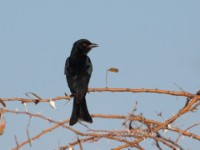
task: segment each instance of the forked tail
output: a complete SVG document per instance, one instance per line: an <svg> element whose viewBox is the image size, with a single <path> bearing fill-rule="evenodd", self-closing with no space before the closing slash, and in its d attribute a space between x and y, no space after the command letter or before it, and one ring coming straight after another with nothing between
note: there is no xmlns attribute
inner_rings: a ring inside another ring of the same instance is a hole
<svg viewBox="0 0 200 150"><path fill-rule="evenodd" d="M93 121L88 111L85 97L84 96L81 100L77 101L75 97L73 103L73 108L70 120L69 125L71 125L71 126L77 123L79 119L89 123L92 123Z"/></svg>

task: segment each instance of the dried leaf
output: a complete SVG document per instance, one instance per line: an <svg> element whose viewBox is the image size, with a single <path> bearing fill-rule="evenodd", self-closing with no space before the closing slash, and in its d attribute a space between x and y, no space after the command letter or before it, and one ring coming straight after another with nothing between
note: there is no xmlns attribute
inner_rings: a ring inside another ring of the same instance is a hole
<svg viewBox="0 0 200 150"><path fill-rule="evenodd" d="M69 145L69 150L74 150L74 148L73 147Z"/></svg>
<svg viewBox="0 0 200 150"><path fill-rule="evenodd" d="M168 131L169 130L165 129L162 131L166 134Z"/></svg>
<svg viewBox="0 0 200 150"><path fill-rule="evenodd" d="M29 92L38 99L40 100L43 99L36 94L32 92Z"/></svg>
<svg viewBox="0 0 200 150"><path fill-rule="evenodd" d="M26 112L28 112L27 106L26 103L23 102L24 107Z"/></svg>
<svg viewBox="0 0 200 150"><path fill-rule="evenodd" d="M3 116L3 113L1 113L0 124L0 134L1 136L4 132L5 128L5 120Z"/></svg>
<svg viewBox="0 0 200 150"><path fill-rule="evenodd" d="M26 96L32 100L35 104L36 105L39 103L42 98L40 97L36 94L32 92L28 92L24 94L26 95ZM35 97L38 99L34 99L30 96L28 95L30 94Z"/></svg>
<svg viewBox="0 0 200 150"><path fill-rule="evenodd" d="M26 96L34 102L35 102L35 98L34 100L31 96L28 95L31 94L32 94L32 92L29 92L25 93Z"/></svg>
<svg viewBox="0 0 200 150"><path fill-rule="evenodd" d="M172 129L172 126L169 124L166 126L170 129Z"/></svg>
<svg viewBox="0 0 200 150"><path fill-rule="evenodd" d="M51 98L49 102L49 103L52 108L57 109L56 106L55 102L54 101L53 102Z"/></svg>
<svg viewBox="0 0 200 150"><path fill-rule="evenodd" d="M198 109L196 107L195 109L191 110L192 112L196 112Z"/></svg>
<svg viewBox="0 0 200 150"><path fill-rule="evenodd" d="M4 101L2 101L4 100L0 98L0 102L5 108L6 106L6 105Z"/></svg>
<svg viewBox="0 0 200 150"><path fill-rule="evenodd" d="M118 68L109 68L108 71L116 73L120 71L119 70Z"/></svg>

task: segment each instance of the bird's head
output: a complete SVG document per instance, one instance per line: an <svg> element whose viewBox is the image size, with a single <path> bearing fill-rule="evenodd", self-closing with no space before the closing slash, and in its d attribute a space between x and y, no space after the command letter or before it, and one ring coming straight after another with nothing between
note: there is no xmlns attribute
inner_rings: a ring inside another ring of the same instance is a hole
<svg viewBox="0 0 200 150"><path fill-rule="evenodd" d="M73 44L73 48L72 51L76 51L75 52L80 54L83 55L87 55L88 52L93 48L98 47L98 45L90 42L89 40L85 39L81 39L77 41Z"/></svg>

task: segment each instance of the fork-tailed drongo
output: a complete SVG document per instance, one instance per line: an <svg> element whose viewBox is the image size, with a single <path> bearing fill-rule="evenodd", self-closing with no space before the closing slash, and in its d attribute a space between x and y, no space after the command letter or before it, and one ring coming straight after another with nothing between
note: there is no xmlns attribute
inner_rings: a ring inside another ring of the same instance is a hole
<svg viewBox="0 0 200 150"><path fill-rule="evenodd" d="M79 119L87 122L92 123L93 121L88 111L85 97L87 92L88 88L89 81L92 73L92 64L90 59L87 55L89 51L93 48L98 46L99 45L90 42L89 40L85 39L81 39L77 41L73 44L73 45L70 56L67 59L65 65L65 72L64 72L66 76L67 82L73 97L74 97L73 106L72 112L69 124L72 125L76 124Z"/></svg>

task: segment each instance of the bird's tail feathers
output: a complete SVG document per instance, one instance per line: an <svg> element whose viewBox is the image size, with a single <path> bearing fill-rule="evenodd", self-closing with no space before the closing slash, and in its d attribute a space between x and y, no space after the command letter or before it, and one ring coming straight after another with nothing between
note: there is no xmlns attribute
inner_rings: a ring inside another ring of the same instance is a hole
<svg viewBox="0 0 200 150"><path fill-rule="evenodd" d="M78 100L78 103L75 97L73 103L73 108L72 113L69 124L72 126L73 125L77 123L79 119L89 123L92 123L93 121L88 111L85 97L84 97L80 100Z"/></svg>
<svg viewBox="0 0 200 150"><path fill-rule="evenodd" d="M71 125L71 126L77 123L78 121L78 117L80 113L80 105L77 103L76 102L75 98L73 101L73 105L72 112L70 120L69 125Z"/></svg>
<svg viewBox="0 0 200 150"><path fill-rule="evenodd" d="M89 123L92 123L93 121L88 111L85 97L81 100L80 107L80 116L79 117L80 119Z"/></svg>

